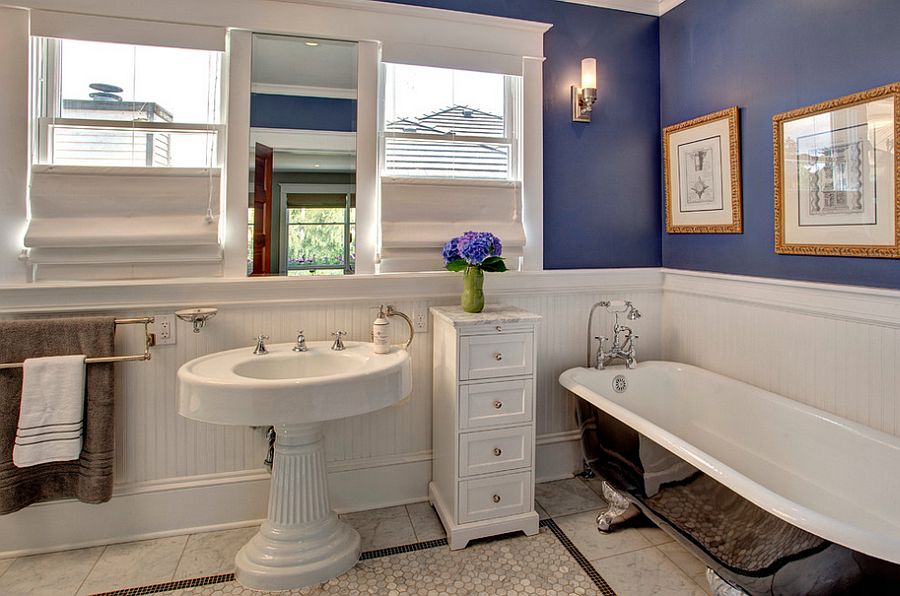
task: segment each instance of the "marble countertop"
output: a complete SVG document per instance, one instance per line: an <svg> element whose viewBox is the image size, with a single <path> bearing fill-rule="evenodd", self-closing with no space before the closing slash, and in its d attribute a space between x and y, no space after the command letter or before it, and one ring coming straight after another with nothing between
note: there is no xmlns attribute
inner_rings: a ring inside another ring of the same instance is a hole
<svg viewBox="0 0 900 596"><path fill-rule="evenodd" d="M541 320L541 316L514 306L487 304L481 313L469 313L464 311L460 305L448 306L439 306L431 307L430 310L435 317L439 317L457 327L462 326L468 326L522 323L536 323Z"/></svg>

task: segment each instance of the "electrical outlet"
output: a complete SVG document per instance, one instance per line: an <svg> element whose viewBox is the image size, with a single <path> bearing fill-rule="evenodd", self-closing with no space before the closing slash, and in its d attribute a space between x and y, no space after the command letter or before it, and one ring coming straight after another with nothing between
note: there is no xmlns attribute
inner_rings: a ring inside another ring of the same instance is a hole
<svg viewBox="0 0 900 596"><path fill-rule="evenodd" d="M427 333L428 331L429 314L427 308L425 309L415 309L412 316L413 326L416 333Z"/></svg>
<svg viewBox="0 0 900 596"><path fill-rule="evenodd" d="M156 345L170 345L176 343L175 314L168 314L166 315L155 315L155 321Z"/></svg>

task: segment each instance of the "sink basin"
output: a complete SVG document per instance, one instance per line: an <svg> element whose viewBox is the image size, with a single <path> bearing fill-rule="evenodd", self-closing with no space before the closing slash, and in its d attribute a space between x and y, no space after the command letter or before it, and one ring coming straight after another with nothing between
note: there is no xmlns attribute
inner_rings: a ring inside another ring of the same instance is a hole
<svg viewBox="0 0 900 596"><path fill-rule="evenodd" d="M293 352L291 343L271 345L267 355L254 355L251 348L241 348L207 355L188 362L178 371L179 413L188 418L204 422L231 425L265 425L319 422L363 414L388 406L408 395L411 390L411 369L409 353L396 347L390 354L372 354L372 343L345 342L346 350L334 351L330 349L331 341L308 342L308 352Z"/></svg>
<svg viewBox="0 0 900 596"><path fill-rule="evenodd" d="M308 342L308 352L292 352L293 344L272 345L266 355L255 355L250 347L215 353L192 360L181 367L177 375L179 414L201 422L230 425L275 426L276 432L268 515L257 534L235 556L235 578L248 588L267 591L288 590L317 584L338 576L354 566L360 557L360 536L352 527L338 518L330 507L322 431L324 421L365 414L394 404L411 393L411 362L408 352L394 347L389 354L373 354L371 343L345 342L345 351L331 351L331 342Z"/></svg>

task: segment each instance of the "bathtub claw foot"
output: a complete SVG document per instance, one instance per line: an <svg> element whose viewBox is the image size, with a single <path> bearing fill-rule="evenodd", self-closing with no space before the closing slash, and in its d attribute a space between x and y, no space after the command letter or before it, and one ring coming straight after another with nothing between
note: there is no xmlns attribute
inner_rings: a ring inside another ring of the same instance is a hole
<svg viewBox="0 0 900 596"><path fill-rule="evenodd" d="M597 516L597 527L600 532L606 533L610 532L611 526L614 520L625 513L629 508L631 504L629 500L622 494L615 489L607 482L603 481L601 485L602 496L609 506Z"/></svg>
<svg viewBox="0 0 900 596"><path fill-rule="evenodd" d="M706 578L713 596L747 596L746 592L728 582L720 576L711 568L707 568L706 573Z"/></svg>

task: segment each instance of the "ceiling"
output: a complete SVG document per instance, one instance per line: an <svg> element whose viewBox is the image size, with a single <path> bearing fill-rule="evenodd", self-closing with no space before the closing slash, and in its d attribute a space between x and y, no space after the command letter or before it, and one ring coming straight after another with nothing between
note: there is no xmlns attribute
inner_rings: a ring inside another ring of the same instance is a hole
<svg viewBox="0 0 900 596"><path fill-rule="evenodd" d="M667 12L686 0L560 0L567 2L638 13L659 16Z"/></svg>

